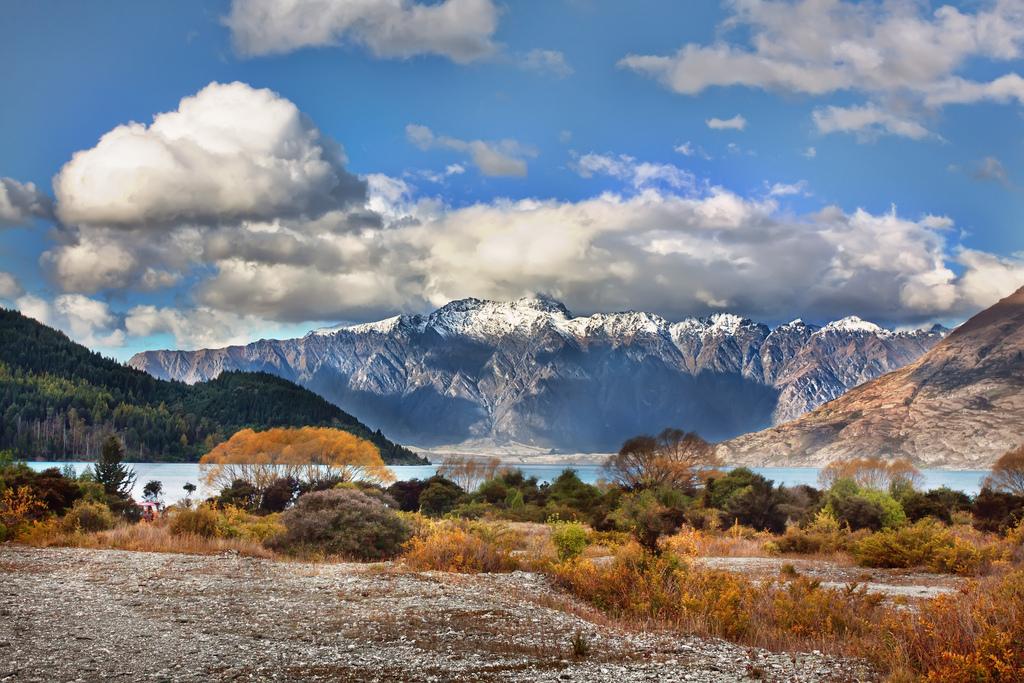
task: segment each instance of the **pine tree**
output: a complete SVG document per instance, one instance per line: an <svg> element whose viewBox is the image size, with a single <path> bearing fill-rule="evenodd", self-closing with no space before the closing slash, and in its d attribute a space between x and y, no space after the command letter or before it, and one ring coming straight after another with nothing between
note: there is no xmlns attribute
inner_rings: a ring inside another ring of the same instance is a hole
<svg viewBox="0 0 1024 683"><path fill-rule="evenodd" d="M135 472L129 467L123 464L125 452L120 440L114 435L110 435L104 442L101 449L100 459L94 464L93 470L96 481L103 485L104 489L109 496L117 497L125 500L129 499L136 477Z"/></svg>

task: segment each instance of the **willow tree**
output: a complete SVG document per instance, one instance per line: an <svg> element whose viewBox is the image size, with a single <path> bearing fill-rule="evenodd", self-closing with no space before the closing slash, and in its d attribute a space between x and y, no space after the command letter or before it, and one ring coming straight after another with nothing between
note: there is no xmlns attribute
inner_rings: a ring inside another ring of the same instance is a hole
<svg viewBox="0 0 1024 683"><path fill-rule="evenodd" d="M984 485L991 489L1024 497L1024 445L1014 449L1009 451L999 458L993 466L990 475L986 478Z"/></svg>
<svg viewBox="0 0 1024 683"><path fill-rule="evenodd" d="M699 487L703 478L721 464L715 453L714 447L695 433L670 428L663 430L657 437L645 436L633 437L625 442L620 450L605 461L604 468L611 481L628 490L668 487L685 491L694 491Z"/></svg>
<svg viewBox="0 0 1024 683"><path fill-rule="evenodd" d="M923 484L923 475L909 460L903 459L884 460L878 457L858 457L845 460L831 462L823 468L819 474L819 482L823 488L829 489L838 481L844 479L853 480L859 487L877 490L888 490L896 486L905 485L915 489Z"/></svg>
<svg viewBox="0 0 1024 683"><path fill-rule="evenodd" d="M263 431L244 429L237 432L229 439L214 448L200 459L200 466L205 484L220 490L241 479L260 491L264 491L279 478L286 477L309 483L326 480L345 482L360 481L381 484L392 482L394 477L381 458L379 450L373 443L342 430L323 427L304 427L300 428L276 428Z"/></svg>

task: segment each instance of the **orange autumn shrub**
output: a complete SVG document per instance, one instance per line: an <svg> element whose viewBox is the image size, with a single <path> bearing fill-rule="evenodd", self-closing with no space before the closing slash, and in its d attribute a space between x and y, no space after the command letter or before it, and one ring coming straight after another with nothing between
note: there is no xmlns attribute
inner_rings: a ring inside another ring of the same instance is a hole
<svg viewBox="0 0 1024 683"><path fill-rule="evenodd" d="M490 525L443 520L424 524L405 545L404 561L410 568L422 571L442 571L466 573L513 571L519 567L511 552L513 544L512 534L505 528L498 525Z"/></svg>
<svg viewBox="0 0 1024 683"><path fill-rule="evenodd" d="M933 683L958 683L965 681L984 683L998 683L1024 680L1024 570L1019 569L999 577L992 577L972 582L959 593L940 596L924 603L916 614L899 613L887 621L886 628L891 630L900 644L901 665Z"/></svg>
<svg viewBox="0 0 1024 683"><path fill-rule="evenodd" d="M585 560L577 560L556 565L552 570L556 580L571 591L612 616L638 622L673 627L692 634L724 638L748 645L783 649L795 647L848 653L874 639L878 621L885 612L880 596L868 594L863 588L839 591L822 588L819 583L800 576L755 583L738 574L693 566L671 552L657 556L645 552L635 544L623 549L612 562L600 566Z"/></svg>

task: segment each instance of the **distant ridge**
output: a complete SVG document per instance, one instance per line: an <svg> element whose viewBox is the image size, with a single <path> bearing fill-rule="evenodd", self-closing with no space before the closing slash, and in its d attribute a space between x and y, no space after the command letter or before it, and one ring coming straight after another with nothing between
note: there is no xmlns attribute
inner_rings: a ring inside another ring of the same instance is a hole
<svg viewBox="0 0 1024 683"><path fill-rule="evenodd" d="M91 351L67 338L64 334L13 311L0 308L0 449L15 448L20 456L56 459L95 458L100 441L112 430L124 439L130 458L145 461L193 461L212 446L242 428L315 425L337 427L375 442L387 462L417 464L423 462L416 454L384 437L317 395L282 378L265 373L227 372L210 381L191 385L160 380Z"/></svg>
<svg viewBox="0 0 1024 683"><path fill-rule="evenodd" d="M986 468L1005 451L1024 443L1024 287L963 324L916 362L864 385L794 421L761 432L737 438L719 447L729 461L755 464L800 463L815 465L855 455L904 456L926 467Z"/></svg>
<svg viewBox="0 0 1024 683"><path fill-rule="evenodd" d="M315 330L301 338L195 351L151 351L137 354L128 363L157 377L192 382L208 380L227 370L266 371L302 384L388 434L427 447L467 442L501 444L512 442L570 452L615 450L629 436L674 425L697 431L711 439L728 438L790 419L846 392L849 388L913 361L944 337L944 328L898 333L852 317L821 327L797 321L774 328L727 312L673 323L655 314L637 311L574 317L562 303L544 296L505 302L470 299L456 300L427 315L401 315L377 322Z"/></svg>

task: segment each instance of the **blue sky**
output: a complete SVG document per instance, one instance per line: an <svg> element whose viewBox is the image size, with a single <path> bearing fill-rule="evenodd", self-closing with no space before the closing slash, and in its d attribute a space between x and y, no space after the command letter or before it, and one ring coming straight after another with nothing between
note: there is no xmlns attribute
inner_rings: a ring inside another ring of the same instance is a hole
<svg viewBox="0 0 1024 683"><path fill-rule="evenodd" d="M511 298L541 291L557 296L578 313L641 307L672 318L730 310L773 323L797 317L821 320L855 314L891 325L954 322L1023 284L1024 108L1024 1L939 3L752 0L718 3L579 0L493 3L489 0L335 2L215 2L8 2L1 30L0 127L0 299L122 359L143 348L207 346L298 333L320 324L428 310L458 296ZM98 145L103 136L134 121L142 128L122 144ZM226 147L219 144L216 125L248 121ZM182 98L195 98L197 110L154 125L154 117L185 110ZM175 161L152 161L153 144Z"/></svg>

